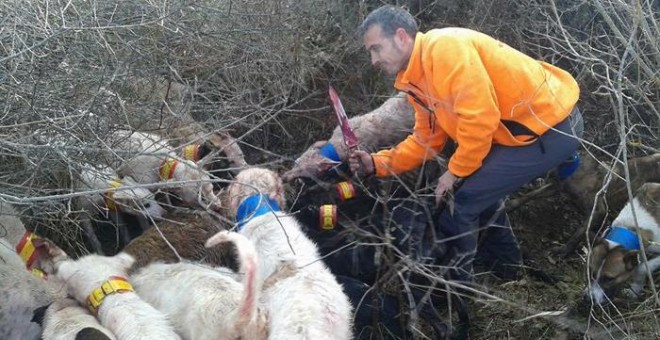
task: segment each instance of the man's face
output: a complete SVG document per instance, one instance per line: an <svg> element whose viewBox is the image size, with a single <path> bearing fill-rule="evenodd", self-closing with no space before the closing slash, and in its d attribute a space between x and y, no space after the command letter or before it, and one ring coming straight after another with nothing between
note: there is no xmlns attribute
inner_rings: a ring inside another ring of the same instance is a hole
<svg viewBox="0 0 660 340"><path fill-rule="evenodd" d="M405 68L411 54L404 52L402 39L396 35L388 37L384 34L380 25L372 25L366 32L363 38L365 47L370 54L372 65L389 75L395 75L401 70Z"/></svg>

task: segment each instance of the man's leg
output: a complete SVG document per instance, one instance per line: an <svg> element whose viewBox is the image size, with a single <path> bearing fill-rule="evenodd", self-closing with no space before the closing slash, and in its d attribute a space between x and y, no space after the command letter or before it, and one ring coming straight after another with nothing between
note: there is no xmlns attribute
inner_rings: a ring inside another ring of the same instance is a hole
<svg viewBox="0 0 660 340"><path fill-rule="evenodd" d="M513 280L518 278L521 273L520 267L522 264L522 259L517 240L511 228L510 222L504 206L504 201L499 201L492 208L484 212L480 217L479 226L486 228L479 237L480 240L475 260L475 264L479 267L479 271L490 271L500 278L507 280Z"/></svg>
<svg viewBox="0 0 660 340"><path fill-rule="evenodd" d="M454 209L453 214L447 209L441 212L439 222L451 248L453 248L454 256L449 262L451 276L455 279L470 282L472 278L472 264L476 251L477 246L479 221L480 217L505 197L533 179L539 177L568 158L577 148L579 143L572 135L570 123L568 119L554 127L558 131L550 130L529 146L517 147L510 147L494 145L489 154L484 160L481 168L465 179L462 185L454 194Z"/></svg>

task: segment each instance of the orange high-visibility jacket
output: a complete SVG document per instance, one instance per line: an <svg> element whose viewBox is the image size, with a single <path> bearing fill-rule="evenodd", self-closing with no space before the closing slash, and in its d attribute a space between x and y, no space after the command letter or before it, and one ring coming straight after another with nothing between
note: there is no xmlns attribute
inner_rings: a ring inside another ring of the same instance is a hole
<svg viewBox="0 0 660 340"><path fill-rule="evenodd" d="M449 161L449 171L459 177L469 176L481 166L493 143L509 146L529 145L539 136L568 116L579 98L579 88L574 78L564 70L544 62L536 60L489 36L472 30L460 28L434 29L426 33L417 33L412 54L407 68L398 73L395 83L397 89L406 92L415 112L414 132L394 148L373 154L377 177L396 174L417 168L424 161L442 150L448 137L457 142L458 147ZM505 125L521 125L527 130L526 134L513 135Z"/></svg>

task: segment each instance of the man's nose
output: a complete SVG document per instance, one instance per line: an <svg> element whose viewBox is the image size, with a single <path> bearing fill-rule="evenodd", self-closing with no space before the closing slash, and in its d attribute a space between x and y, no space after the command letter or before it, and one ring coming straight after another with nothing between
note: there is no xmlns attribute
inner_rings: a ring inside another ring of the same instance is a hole
<svg viewBox="0 0 660 340"><path fill-rule="evenodd" d="M371 62L374 67L378 66L380 59L377 55L373 54L371 56Z"/></svg>

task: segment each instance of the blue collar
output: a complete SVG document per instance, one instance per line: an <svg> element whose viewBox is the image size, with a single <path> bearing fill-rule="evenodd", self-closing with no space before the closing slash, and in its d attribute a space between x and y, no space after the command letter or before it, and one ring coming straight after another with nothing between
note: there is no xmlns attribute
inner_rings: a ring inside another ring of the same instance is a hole
<svg viewBox="0 0 660 340"><path fill-rule="evenodd" d="M258 193L247 198L239 205L236 216L238 230L241 230L243 226L253 218L271 212L276 212L280 210L276 201Z"/></svg>
<svg viewBox="0 0 660 340"><path fill-rule="evenodd" d="M640 250L640 245L638 237L636 233L626 228L619 226L612 226L606 235L605 239L616 243L620 245L624 248L630 250Z"/></svg>
<svg viewBox="0 0 660 340"><path fill-rule="evenodd" d="M325 146L320 149L319 152L322 156L336 162L340 162L341 160L340 156L338 154L335 148L332 144L328 142Z"/></svg>

